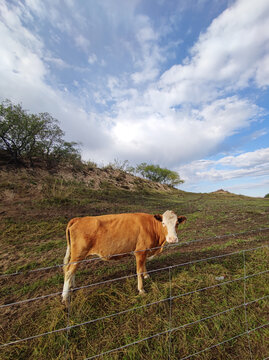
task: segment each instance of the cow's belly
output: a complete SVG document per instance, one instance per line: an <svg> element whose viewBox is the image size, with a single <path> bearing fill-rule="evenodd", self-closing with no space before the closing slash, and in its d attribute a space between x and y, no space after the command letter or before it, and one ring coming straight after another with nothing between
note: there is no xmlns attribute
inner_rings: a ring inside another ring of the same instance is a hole
<svg viewBox="0 0 269 360"><path fill-rule="evenodd" d="M96 255L104 259L104 260L117 259L122 258L120 257L131 255L132 253L136 248L136 246L137 242L135 238L121 238L115 239L107 237L107 238L98 241L97 240L95 245L90 250L88 255Z"/></svg>

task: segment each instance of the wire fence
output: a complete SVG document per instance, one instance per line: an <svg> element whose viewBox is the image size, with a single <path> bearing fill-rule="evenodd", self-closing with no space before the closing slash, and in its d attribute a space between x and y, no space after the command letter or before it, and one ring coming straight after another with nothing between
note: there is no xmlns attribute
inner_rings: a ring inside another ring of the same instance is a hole
<svg viewBox="0 0 269 360"><path fill-rule="evenodd" d="M194 243L205 242L210 242L215 240L219 240L232 237L246 236L255 233L260 232L264 232L269 231L269 227L265 227L263 228L259 228L236 233L232 233L221 235L204 238L195 239L190 241L168 244L165 247L165 249L180 247L190 245ZM8 272L0 274L0 278L3 278L28 273L32 273L49 270L57 268L61 268L66 265L62 263L60 263L49 266L33 269L17 271L12 273L8 273ZM162 249L164 246L157 246L159 247L154 247L143 249L128 252L113 254L107 257L110 259L116 258L122 256L135 255L136 253L155 250ZM78 261L74 262L69 262L69 264L78 264L87 263L95 261L99 261L103 260L99 257L91 257L91 258Z"/></svg>
<svg viewBox="0 0 269 360"><path fill-rule="evenodd" d="M247 336L248 340L248 349L251 360L253 356L250 339L250 334L268 326L269 322L250 329L247 308L249 306L263 300L268 300L269 295L262 296L251 301L247 301L247 297L246 280L267 274L269 273L269 269L261 271L248 275L246 269L246 254L261 249L269 248L267 243L259 246L218 255L202 258L147 271L148 274L164 271L168 271L169 279L169 296L163 299L130 308L104 316L93 319L72 325L69 324L69 315L70 309L68 305L68 317L67 326L60 328L7 342L0 345L0 349L6 348L13 345L39 338L52 334L66 332L68 341L68 334L70 330L95 323L104 320L126 314L158 304L167 303L169 307L169 328L165 330L109 350L85 358L85 360L93 359L101 357L124 350L130 347L167 334L169 338L167 346L170 360L171 354L171 334L181 329L213 319L221 315L227 314L235 310L240 309L244 309L244 320L245 326L244 331L230 338L214 344L199 351L180 358L182 360L188 359L228 343L243 336ZM190 295L212 289L217 288L240 281L244 281L243 296L242 303L224 310L191 322L186 323L176 327L172 327L172 305L174 300ZM203 287L177 295L172 295L172 270L177 268L232 256L242 254L243 268L243 276L234 279ZM269 231L269 228L261 228L244 232L230 234L202 239L197 239L182 243L170 245L167 248L178 246L188 245L202 241L207 242L216 239L223 239L229 237L244 236L259 232ZM61 291L0 305L0 309L2 309L61 295ZM136 277L136 273L112 279L96 282L71 289L72 292L111 283L118 281ZM26 271L21 271L9 274L1 274L1 277L7 278L15 275L47 270L64 266L64 264L57 264L55 265ZM91 258L79 262L97 261L100 258ZM123 255L131 255L135 253L134 251ZM138 251L149 251L153 249L144 249ZM122 256L123 254L116 254L111 256ZM269 359L265 356L263 360Z"/></svg>

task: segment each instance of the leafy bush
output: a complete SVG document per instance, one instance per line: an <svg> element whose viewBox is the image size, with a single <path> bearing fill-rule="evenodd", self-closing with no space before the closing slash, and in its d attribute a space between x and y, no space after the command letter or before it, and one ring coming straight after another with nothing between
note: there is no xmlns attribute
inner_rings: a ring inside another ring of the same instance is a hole
<svg viewBox="0 0 269 360"><path fill-rule="evenodd" d="M43 161L49 166L54 166L64 160L73 163L80 160L80 155L76 147L78 144L74 142L67 142L63 139L64 133L58 125L58 120L54 118L48 113L30 114L22 108L21 104L16 105L12 104L8 99L0 104L0 150L7 152L15 164L23 164L28 161L33 166L36 159Z"/></svg>
<svg viewBox="0 0 269 360"><path fill-rule="evenodd" d="M175 186L180 184L184 182L184 180L180 179L180 177L178 173L174 171L172 171L166 168L162 168L158 165L149 164L145 163L140 163L136 168L136 172L139 173L145 178L149 179L149 180L172 186Z"/></svg>
<svg viewBox="0 0 269 360"><path fill-rule="evenodd" d="M269 198L269 193L265 195L264 198Z"/></svg>

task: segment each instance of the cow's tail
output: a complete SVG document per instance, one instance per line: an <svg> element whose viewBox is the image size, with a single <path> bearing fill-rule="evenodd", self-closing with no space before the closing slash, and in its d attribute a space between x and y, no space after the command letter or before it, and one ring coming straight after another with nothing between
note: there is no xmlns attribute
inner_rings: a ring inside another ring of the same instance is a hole
<svg viewBox="0 0 269 360"><path fill-rule="evenodd" d="M67 246L66 253L64 259L64 265L63 269L65 273L66 267L66 266L68 263L70 258L71 252L71 245L70 232L69 225L71 224L68 224L66 230L66 234Z"/></svg>

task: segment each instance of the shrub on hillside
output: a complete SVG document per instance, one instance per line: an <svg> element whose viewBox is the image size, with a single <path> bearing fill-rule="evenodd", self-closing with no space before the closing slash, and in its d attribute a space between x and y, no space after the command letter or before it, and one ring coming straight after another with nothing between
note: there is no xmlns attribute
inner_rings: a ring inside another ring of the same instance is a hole
<svg viewBox="0 0 269 360"><path fill-rule="evenodd" d="M149 164L145 163L140 163L136 168L136 172L140 174L145 178L155 182L157 182L171 186L175 186L185 182L181 179L178 173L174 171L172 171L166 168L162 168L158 165Z"/></svg>

